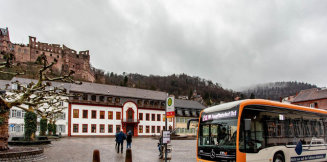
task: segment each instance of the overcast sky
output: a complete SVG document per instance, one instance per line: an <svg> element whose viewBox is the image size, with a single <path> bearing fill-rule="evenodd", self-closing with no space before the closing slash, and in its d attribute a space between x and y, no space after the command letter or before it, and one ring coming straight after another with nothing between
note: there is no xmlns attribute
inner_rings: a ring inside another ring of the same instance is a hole
<svg viewBox="0 0 327 162"><path fill-rule="evenodd" d="M289 1L261 1L201 0L197 1L187 0L163 0L159 1L153 0L114 0L110 1L78 0L26 0L22 1L14 0L0 0L0 28L9 27L11 41L17 43L28 43L28 35L37 37L37 41L60 44L64 44L75 50L90 50L92 66L111 72L120 73L138 73L146 75L166 75L184 73L193 76L197 76L220 83L224 88L238 89L253 84L277 81L302 81L326 87L327 81L327 0Z"/></svg>

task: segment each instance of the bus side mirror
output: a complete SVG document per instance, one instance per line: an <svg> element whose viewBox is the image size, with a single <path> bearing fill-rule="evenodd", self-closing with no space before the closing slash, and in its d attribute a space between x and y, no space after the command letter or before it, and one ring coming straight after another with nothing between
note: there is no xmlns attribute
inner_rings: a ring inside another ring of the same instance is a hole
<svg viewBox="0 0 327 162"><path fill-rule="evenodd" d="M187 130L189 130L190 123L193 121L199 122L198 121L198 119L189 119L187 123Z"/></svg>
<svg viewBox="0 0 327 162"><path fill-rule="evenodd" d="M245 131L247 131L251 130L251 119L244 119L245 129Z"/></svg>

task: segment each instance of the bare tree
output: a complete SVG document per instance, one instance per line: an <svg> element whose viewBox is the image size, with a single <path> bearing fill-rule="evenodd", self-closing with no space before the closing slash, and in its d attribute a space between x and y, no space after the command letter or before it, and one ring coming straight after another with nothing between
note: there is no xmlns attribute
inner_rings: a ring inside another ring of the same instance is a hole
<svg viewBox="0 0 327 162"><path fill-rule="evenodd" d="M41 55L40 58L42 66L39 70L39 74L37 82L28 84L26 87L22 86L21 89L14 90L11 94L7 95L5 93L0 96L0 150L8 150L8 139L9 135L8 130L8 126L9 112L12 107L16 106L20 106L24 104L30 107L27 109L33 110L33 108L40 104L47 102L42 95L45 90L50 86L48 81L59 81L72 83L81 84L81 82L77 82L73 80L71 76L74 74L74 71L70 71L67 75L60 76L58 77L52 78L47 75L51 69L53 65L58 61L54 60L54 62L48 63L47 59L45 55ZM1 53L7 61L0 63L0 73L6 74L17 75L22 74L18 72L8 72L7 70L11 68L17 66L13 64L13 57L11 54ZM19 85L18 81L16 85ZM54 94L57 92L53 92Z"/></svg>

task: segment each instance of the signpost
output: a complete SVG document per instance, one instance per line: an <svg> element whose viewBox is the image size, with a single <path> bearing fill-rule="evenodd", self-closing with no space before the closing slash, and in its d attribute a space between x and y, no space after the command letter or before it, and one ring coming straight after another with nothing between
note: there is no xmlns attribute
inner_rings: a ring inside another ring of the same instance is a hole
<svg viewBox="0 0 327 162"><path fill-rule="evenodd" d="M166 113L167 113L166 117L169 118L173 118L175 115L174 101L174 97L168 97L166 103L167 107L166 105Z"/></svg>
<svg viewBox="0 0 327 162"><path fill-rule="evenodd" d="M163 131L163 142L165 145L165 162L167 162L167 143L170 142L170 131L168 131L167 122L167 118L173 118L175 115L174 101L174 97L169 97L166 99L166 103L165 120L165 131ZM166 136L166 140L165 138Z"/></svg>

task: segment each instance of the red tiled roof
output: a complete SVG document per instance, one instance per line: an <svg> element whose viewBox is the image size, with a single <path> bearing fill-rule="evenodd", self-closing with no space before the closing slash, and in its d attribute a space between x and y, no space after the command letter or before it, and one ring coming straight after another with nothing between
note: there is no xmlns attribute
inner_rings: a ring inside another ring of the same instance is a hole
<svg viewBox="0 0 327 162"><path fill-rule="evenodd" d="M327 89L320 90L317 88L313 88L311 89L303 90L297 95L292 103L306 101L322 99L327 99Z"/></svg>

